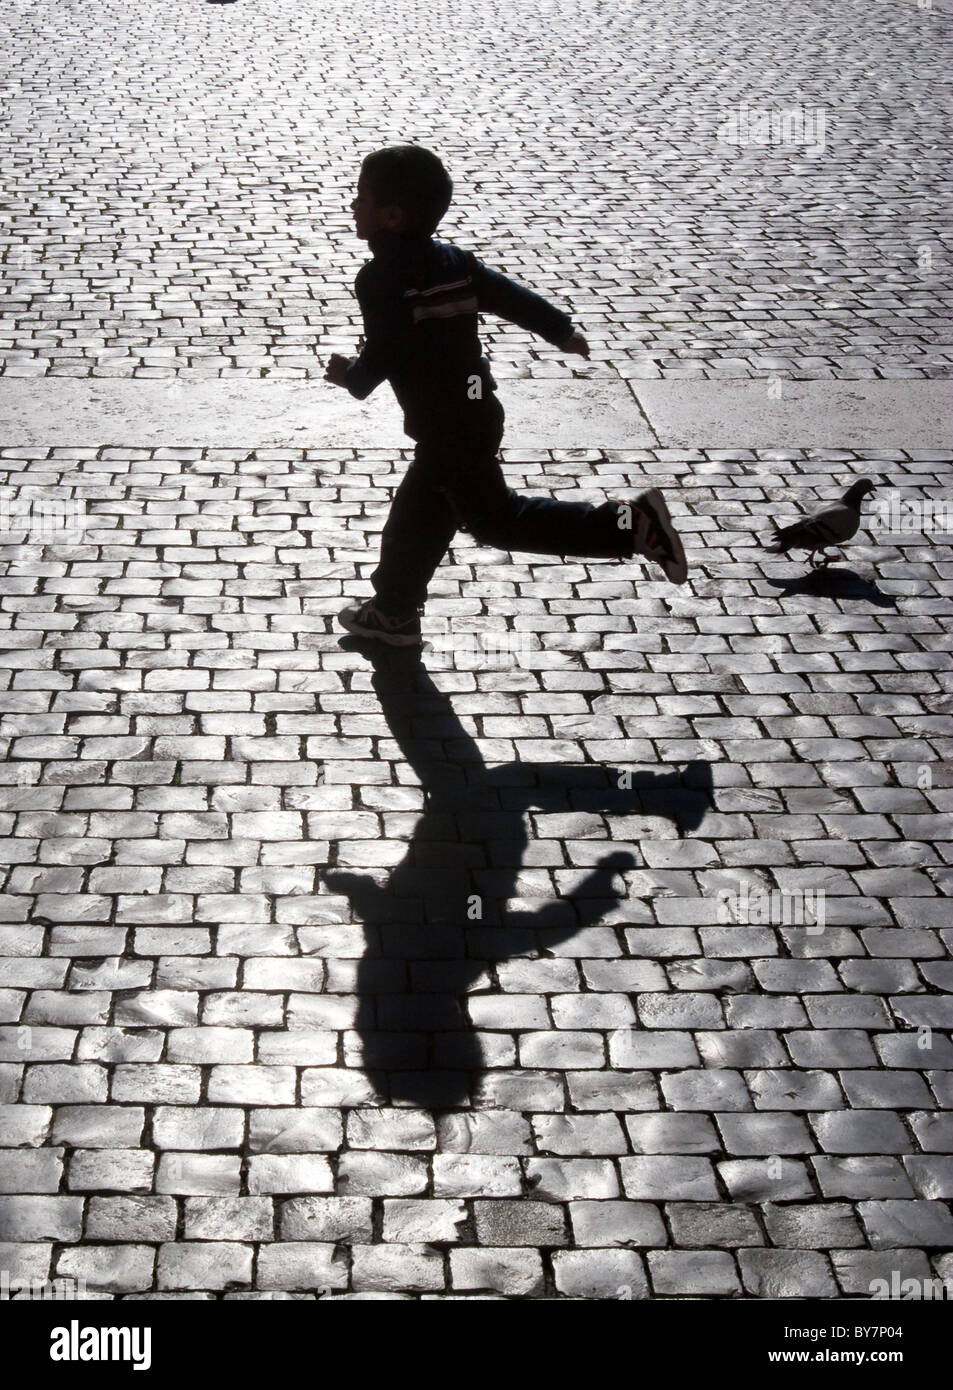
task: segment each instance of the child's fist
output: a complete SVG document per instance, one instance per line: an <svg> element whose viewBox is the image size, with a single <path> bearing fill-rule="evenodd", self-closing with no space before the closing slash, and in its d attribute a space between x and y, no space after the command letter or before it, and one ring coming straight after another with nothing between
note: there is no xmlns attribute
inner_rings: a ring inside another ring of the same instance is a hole
<svg viewBox="0 0 953 1390"><path fill-rule="evenodd" d="M560 347L561 352L580 355L588 359L590 354L589 346L583 335L579 331L574 331L571 335Z"/></svg>
<svg viewBox="0 0 953 1390"><path fill-rule="evenodd" d="M347 358L340 354L332 354L326 367L325 380L337 386L344 386L346 382L346 374L351 363L354 359Z"/></svg>

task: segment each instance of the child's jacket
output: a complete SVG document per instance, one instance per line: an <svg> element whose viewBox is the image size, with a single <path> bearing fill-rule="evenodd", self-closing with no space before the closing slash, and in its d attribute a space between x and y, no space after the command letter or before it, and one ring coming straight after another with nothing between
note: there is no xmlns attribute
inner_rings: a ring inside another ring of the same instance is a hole
<svg viewBox="0 0 953 1390"><path fill-rule="evenodd" d="M479 341L478 313L494 313L558 346L573 334L573 320L539 295L486 266L470 252L427 235L407 237L381 232L368 242L374 258L358 272L354 288L363 315L365 338L360 354L347 371L346 384L352 396L363 400L385 379L389 381L404 412L404 431L414 440L472 432L487 416L487 400L496 386Z"/></svg>

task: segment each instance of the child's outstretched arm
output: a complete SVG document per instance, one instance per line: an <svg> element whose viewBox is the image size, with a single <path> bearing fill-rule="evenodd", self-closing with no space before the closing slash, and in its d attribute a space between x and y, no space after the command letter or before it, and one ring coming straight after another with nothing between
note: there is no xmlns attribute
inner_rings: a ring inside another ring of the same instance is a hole
<svg viewBox="0 0 953 1390"><path fill-rule="evenodd" d="M574 326L569 316L534 291L486 265L471 253L468 266L477 296L480 311L495 314L535 334L564 351L589 357L589 347L584 337Z"/></svg>
<svg viewBox="0 0 953 1390"><path fill-rule="evenodd" d="M348 358L340 354L331 354L324 378L332 384L345 387L356 399L363 400L382 382L387 378L393 357L398 329L392 312L388 314L386 301L374 293L370 264L359 271L355 284L355 291L362 314L364 326L364 342L358 357Z"/></svg>

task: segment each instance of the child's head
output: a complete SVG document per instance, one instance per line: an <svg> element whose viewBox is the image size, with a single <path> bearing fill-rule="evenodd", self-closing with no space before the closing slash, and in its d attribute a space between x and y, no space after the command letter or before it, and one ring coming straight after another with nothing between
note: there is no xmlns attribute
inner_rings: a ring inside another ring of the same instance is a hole
<svg viewBox="0 0 953 1390"><path fill-rule="evenodd" d="M364 240L382 230L406 234L430 235L446 213L452 197L452 180L438 157L428 150L412 145L398 145L381 149L367 156L362 163L356 198L352 204L357 235Z"/></svg>

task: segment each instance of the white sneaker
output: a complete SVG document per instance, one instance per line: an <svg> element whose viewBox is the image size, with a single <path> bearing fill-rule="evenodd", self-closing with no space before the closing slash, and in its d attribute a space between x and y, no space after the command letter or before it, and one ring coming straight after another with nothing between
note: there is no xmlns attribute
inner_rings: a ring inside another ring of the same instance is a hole
<svg viewBox="0 0 953 1390"><path fill-rule="evenodd" d="M338 615L338 620L347 631L357 636L381 641L389 645L400 646L422 646L420 620L416 610L413 614L402 616L390 616L380 612L371 599L347 606Z"/></svg>
<svg viewBox="0 0 953 1390"><path fill-rule="evenodd" d="M641 548L635 552L660 565L670 583L681 585L687 581L688 569L686 555L661 491L657 489L650 489L639 497L635 504L636 509L642 513L647 522L643 536L653 527L661 535L662 543L651 549Z"/></svg>

